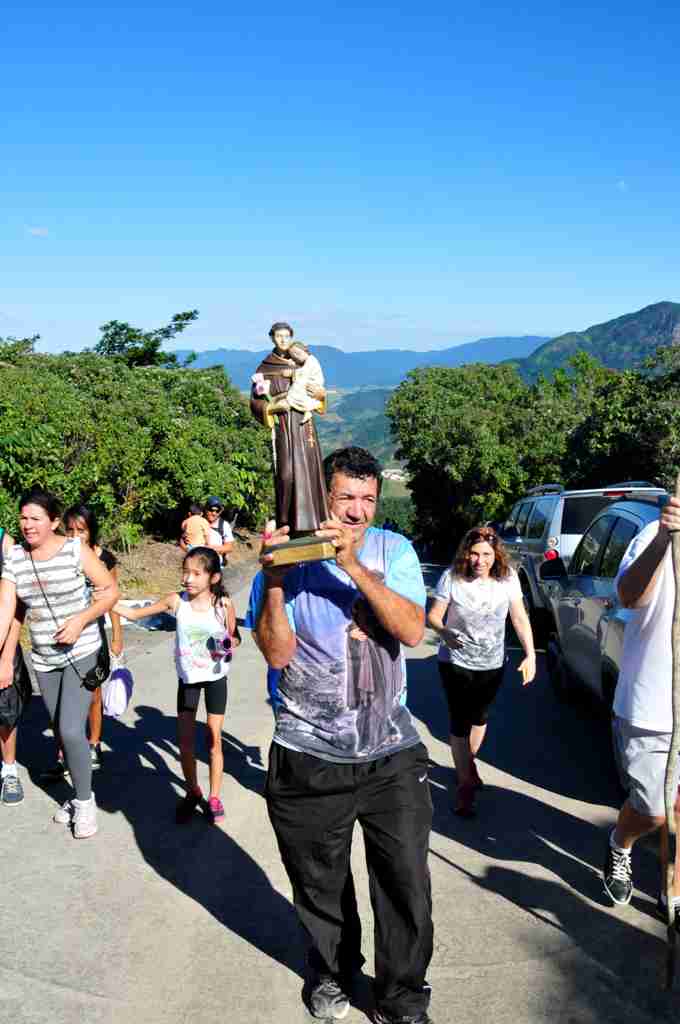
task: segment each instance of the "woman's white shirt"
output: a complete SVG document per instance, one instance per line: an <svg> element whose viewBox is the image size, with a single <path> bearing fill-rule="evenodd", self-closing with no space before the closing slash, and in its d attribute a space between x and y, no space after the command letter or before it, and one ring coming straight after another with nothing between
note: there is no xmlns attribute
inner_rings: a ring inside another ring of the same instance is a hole
<svg viewBox="0 0 680 1024"><path fill-rule="evenodd" d="M441 642L437 658L473 670L490 670L502 667L505 656L505 634L506 622L511 602L523 596L517 574L513 569L505 579L499 580L494 578L466 580L453 574L452 569L447 569L440 578L435 594L436 600L448 603L443 625L454 632L461 645L456 650Z"/></svg>

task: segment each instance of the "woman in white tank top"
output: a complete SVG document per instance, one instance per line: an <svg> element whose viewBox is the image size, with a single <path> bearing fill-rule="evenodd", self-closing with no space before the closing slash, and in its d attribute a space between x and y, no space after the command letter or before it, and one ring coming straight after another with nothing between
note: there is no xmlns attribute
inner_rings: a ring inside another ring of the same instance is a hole
<svg viewBox="0 0 680 1024"><path fill-rule="evenodd" d="M210 547L193 547L183 560L183 590L168 595L154 604L135 608L117 604L114 610L127 619L137 620L165 612L176 618L175 661L178 677L178 738L182 768L187 785L187 794L177 807L176 820L181 824L188 822L199 805L214 824L222 824L225 814L220 795L223 772L222 731L227 699L227 680L233 647L239 643L234 607L223 587L219 556ZM195 726L197 710L201 692L205 698L209 743L210 771L210 793L207 802L198 783L195 749Z"/></svg>

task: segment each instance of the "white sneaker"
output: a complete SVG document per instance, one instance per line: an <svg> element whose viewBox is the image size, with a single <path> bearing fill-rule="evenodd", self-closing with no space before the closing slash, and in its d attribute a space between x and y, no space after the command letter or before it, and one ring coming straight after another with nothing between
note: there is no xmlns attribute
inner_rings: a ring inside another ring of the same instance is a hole
<svg viewBox="0 0 680 1024"><path fill-rule="evenodd" d="M96 808L94 794L86 801L73 800L74 810L74 816L73 820L74 832L74 837L78 839L88 838L96 834L98 829L97 825Z"/></svg>
<svg viewBox="0 0 680 1024"><path fill-rule="evenodd" d="M67 800L55 813L53 817L53 821L60 824L69 825L72 823L74 814L74 806L72 800Z"/></svg>

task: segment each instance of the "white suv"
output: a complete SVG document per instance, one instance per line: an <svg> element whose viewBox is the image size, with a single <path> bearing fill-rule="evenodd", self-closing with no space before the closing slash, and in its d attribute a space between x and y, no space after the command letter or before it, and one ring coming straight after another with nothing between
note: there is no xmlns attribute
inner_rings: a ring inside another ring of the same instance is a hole
<svg viewBox="0 0 680 1024"><path fill-rule="evenodd" d="M514 505L506 520L500 527L500 535L517 569L527 608L534 624L539 629L552 627L551 605L539 572L545 560L560 557L566 569L586 529L596 515L614 501L638 498L654 498L666 492L643 481L628 481L594 489L566 490L559 484L547 484L532 489Z"/></svg>

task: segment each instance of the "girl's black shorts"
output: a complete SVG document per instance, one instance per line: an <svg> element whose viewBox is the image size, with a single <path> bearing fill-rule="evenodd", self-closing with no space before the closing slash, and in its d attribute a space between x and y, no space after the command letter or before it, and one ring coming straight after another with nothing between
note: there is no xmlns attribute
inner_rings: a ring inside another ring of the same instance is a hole
<svg viewBox="0 0 680 1024"><path fill-rule="evenodd" d="M500 688L504 673L504 667L491 670L472 670L447 662L439 661L438 666L442 684L448 704L451 735L460 738L469 736L472 726L487 724L489 709Z"/></svg>
<svg viewBox="0 0 680 1024"><path fill-rule="evenodd" d="M178 680L177 713L197 711L201 693L204 693L206 712L211 715L225 715L227 700L227 677L221 677L211 681L192 684L185 684Z"/></svg>

